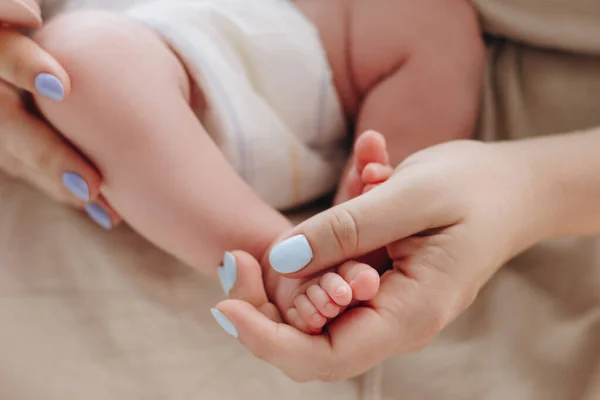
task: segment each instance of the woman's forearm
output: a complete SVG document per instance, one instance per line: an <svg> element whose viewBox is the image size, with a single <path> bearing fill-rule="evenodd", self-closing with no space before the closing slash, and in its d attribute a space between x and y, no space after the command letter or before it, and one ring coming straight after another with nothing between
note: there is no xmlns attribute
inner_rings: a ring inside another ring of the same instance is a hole
<svg viewBox="0 0 600 400"><path fill-rule="evenodd" d="M529 204L531 220L535 234L533 242L555 237L600 235L600 127L586 131L513 142L498 143L508 152L506 162L525 167L521 178L527 181L525 187L527 191L523 196L529 196Z"/></svg>

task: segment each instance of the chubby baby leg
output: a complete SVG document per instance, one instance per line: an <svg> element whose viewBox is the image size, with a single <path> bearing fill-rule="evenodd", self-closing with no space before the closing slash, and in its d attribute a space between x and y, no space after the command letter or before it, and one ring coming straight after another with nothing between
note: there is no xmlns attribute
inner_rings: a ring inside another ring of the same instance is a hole
<svg viewBox="0 0 600 400"><path fill-rule="evenodd" d="M236 173L203 128L188 104L190 85L185 71L176 57L152 30L124 16L101 12L80 12L60 17L50 22L35 38L61 62L71 76L73 89L69 98L62 103L53 103L41 98L35 99L46 118L92 161L100 170L105 180L103 193L113 207L133 228L155 244L205 273L213 273L225 250L240 247L260 258L268 245L290 225L286 219L262 201Z"/></svg>
<svg viewBox="0 0 600 400"><path fill-rule="evenodd" d="M282 215L262 201L237 174L201 125L189 104L190 85L185 71L177 58L154 32L137 22L120 15L97 12L84 12L64 16L53 21L40 32L36 39L67 68L72 80L72 93L66 101L57 104L37 97L39 108L47 119L99 168L105 180L103 194L119 214L137 231L158 246L205 273L212 274L227 249L245 249L256 259L261 259L267 247L291 225ZM301 329L312 332L321 328L327 320L323 317L314 323L310 315L311 305L323 311L323 316L333 317L353 300L367 300L377 291L378 277L375 271L364 271L368 266L362 265L303 280L282 278L268 267L256 271L258 281L264 281L267 293L290 323ZM226 256L219 275L227 291L236 280L236 268ZM322 303L331 297L333 303Z"/></svg>

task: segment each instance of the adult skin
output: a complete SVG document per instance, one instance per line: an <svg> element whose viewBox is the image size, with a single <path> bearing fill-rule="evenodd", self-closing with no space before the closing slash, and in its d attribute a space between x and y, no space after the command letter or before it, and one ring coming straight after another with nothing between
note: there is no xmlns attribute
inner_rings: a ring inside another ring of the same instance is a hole
<svg viewBox="0 0 600 400"><path fill-rule="evenodd" d="M374 300L348 311L330 325L326 333L318 336L306 335L282 323L275 309L264 294L256 295L258 285L248 278L258 262L242 252L233 252L237 262L237 280L228 300L219 303L213 313L219 323L257 356L273 364L297 381L334 381L361 374L394 354L414 351L424 347L473 302L481 288L506 261L539 241L556 237L596 235L600 233L600 164L596 149L600 147L600 128L588 131L521 141L489 143L470 141L450 142L418 152L399 165L391 179L366 194L323 212L299 225L279 240L271 250L280 252L276 260L285 260L285 268L291 277L309 276L382 247L386 248L394 267L383 275L379 293ZM287 239L303 235L307 240L292 240L300 245L289 246ZM282 265L270 265L276 270L283 271ZM288 257L282 257L281 251L288 251Z"/></svg>
<svg viewBox="0 0 600 400"><path fill-rule="evenodd" d="M85 208L89 215L103 227L108 228L119 222L118 217L100 196L101 177L95 168L63 139L60 135L26 107L22 101L21 90L40 94L58 102L62 101L69 95L71 83L67 74L57 61L28 37L18 30L39 28L42 23L38 4L32 0L3 0L0 4L0 169L10 176L24 180L57 201L80 208Z"/></svg>

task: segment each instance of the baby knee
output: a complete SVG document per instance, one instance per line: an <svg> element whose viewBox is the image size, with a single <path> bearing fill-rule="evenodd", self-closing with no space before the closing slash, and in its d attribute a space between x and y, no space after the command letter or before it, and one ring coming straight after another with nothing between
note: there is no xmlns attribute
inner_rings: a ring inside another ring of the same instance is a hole
<svg viewBox="0 0 600 400"><path fill-rule="evenodd" d="M54 19L36 34L34 39L66 69L72 83L71 99L92 93L99 94L108 90L118 82L127 82L131 85L160 81L168 82L170 73L175 80L187 82L185 72L176 57L153 31L142 24L122 14L99 11L82 11L65 14ZM157 81L156 76L162 77Z"/></svg>

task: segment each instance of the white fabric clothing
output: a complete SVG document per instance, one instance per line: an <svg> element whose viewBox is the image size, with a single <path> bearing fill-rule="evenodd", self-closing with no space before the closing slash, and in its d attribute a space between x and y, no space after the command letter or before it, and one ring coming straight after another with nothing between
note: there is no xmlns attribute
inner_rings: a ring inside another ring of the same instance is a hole
<svg viewBox="0 0 600 400"><path fill-rule="evenodd" d="M338 181L345 156L344 151L346 128L342 108L334 86L326 55L316 29L291 2L284 0L180 0L153 2L132 8L126 13L154 28L177 53L197 86L193 103L209 104L196 110L199 119L236 170L266 202L279 209L288 209L316 199L332 191Z"/></svg>

